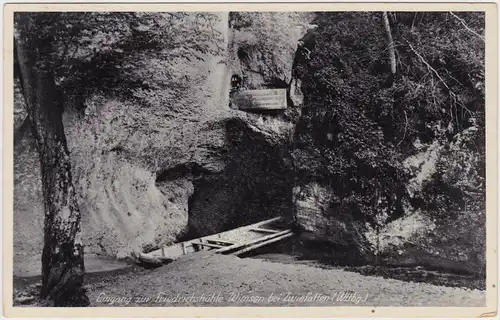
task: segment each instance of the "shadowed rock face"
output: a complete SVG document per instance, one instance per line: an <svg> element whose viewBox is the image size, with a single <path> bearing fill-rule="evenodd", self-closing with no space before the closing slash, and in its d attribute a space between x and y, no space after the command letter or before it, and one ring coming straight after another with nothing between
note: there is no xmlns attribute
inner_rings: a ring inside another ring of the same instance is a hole
<svg viewBox="0 0 500 320"><path fill-rule="evenodd" d="M256 113L233 110L218 124L224 126L224 151L219 153L223 159L223 170L206 174L195 174L192 178L194 189L189 201L189 237L205 235L280 215L292 217L292 189L294 176L290 158L288 153L294 126L293 115L297 106L289 103L288 109L282 110ZM298 40L306 31L305 27L312 18L311 14L293 13L229 13L229 37L228 56L229 72L234 80L243 78L245 89L286 88L288 92Z"/></svg>
<svg viewBox="0 0 500 320"><path fill-rule="evenodd" d="M230 34L229 59L233 73L246 80L246 89L275 88L288 88L293 77L292 72L294 59L299 41L309 28L309 24L314 17L314 13L300 12L232 12L229 16Z"/></svg>
<svg viewBox="0 0 500 320"><path fill-rule="evenodd" d="M302 228L302 238L317 242L329 242L336 245L335 251L349 253L349 257L350 261L360 261L364 263L373 261L373 254L369 243L364 236L364 227L361 221L355 221L352 215L348 212L337 211L332 205L334 192L331 188L323 186L315 182L311 182L304 185L299 180L293 190L293 201L295 218L297 223Z"/></svg>
<svg viewBox="0 0 500 320"><path fill-rule="evenodd" d="M200 176L194 180L194 192L190 199L189 216L189 225L193 234L201 236L259 221L265 218L289 214L291 210L291 201L290 187L293 180L293 174L286 161L287 143L286 134L275 132L272 136L252 125L251 119L239 118L233 118L226 122L227 161L224 170L220 173Z"/></svg>

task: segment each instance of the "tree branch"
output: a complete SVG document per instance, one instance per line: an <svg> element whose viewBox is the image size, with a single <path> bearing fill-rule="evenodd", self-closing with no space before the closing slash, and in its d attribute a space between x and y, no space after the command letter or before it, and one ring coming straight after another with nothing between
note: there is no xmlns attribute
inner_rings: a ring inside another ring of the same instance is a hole
<svg viewBox="0 0 500 320"><path fill-rule="evenodd" d="M454 94L450 88L446 83L444 80L434 68L417 52L409 42L408 43L408 44L410 48L420 59L427 67L430 70L436 75L443 84L449 91L450 93Z"/></svg>
<svg viewBox="0 0 500 320"><path fill-rule="evenodd" d="M395 52L393 40L390 26L388 17L387 12L384 11L382 14L383 16L383 20L387 35L388 41L388 45L389 55L391 66L391 73L394 74L396 73L396 65Z"/></svg>
<svg viewBox="0 0 500 320"><path fill-rule="evenodd" d="M453 98L454 102L458 104L471 115L473 115L472 111L471 111L462 103L458 100L457 96L451 89L444 80L434 68L416 51L408 41L407 43L410 48L420 59L427 67L430 70L436 75L441 82L448 90L451 97Z"/></svg>
<svg viewBox="0 0 500 320"><path fill-rule="evenodd" d="M449 13L459 21L468 31L472 33L478 37L484 42L485 42L485 38L473 30L469 27L467 25L464 20L459 17L452 12L450 11Z"/></svg>
<svg viewBox="0 0 500 320"><path fill-rule="evenodd" d="M412 22L411 28L410 31L413 31L414 27L414 25L417 15L418 12L415 12Z"/></svg>
<svg viewBox="0 0 500 320"><path fill-rule="evenodd" d="M394 150L398 148L401 143L402 143L406 136L408 124L408 119L406 111L404 111L405 119L406 123L405 121L405 129L404 134L402 138L399 142L394 148Z"/></svg>

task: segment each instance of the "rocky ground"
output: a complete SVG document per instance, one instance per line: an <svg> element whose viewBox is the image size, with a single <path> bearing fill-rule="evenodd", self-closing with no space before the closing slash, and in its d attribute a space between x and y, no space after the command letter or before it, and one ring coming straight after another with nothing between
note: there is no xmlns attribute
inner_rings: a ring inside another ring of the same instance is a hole
<svg viewBox="0 0 500 320"><path fill-rule="evenodd" d="M87 279L88 294L93 306L296 306L300 305L319 306L362 306L482 306L485 302L485 292L480 290L439 286L423 283L416 283L363 275L338 269L327 269L305 263L297 263L281 258L281 262L273 262L260 259L242 259L232 256L215 255L208 252L200 252L179 259L168 265L152 270L141 270L135 269L131 272L108 274L102 277Z"/></svg>

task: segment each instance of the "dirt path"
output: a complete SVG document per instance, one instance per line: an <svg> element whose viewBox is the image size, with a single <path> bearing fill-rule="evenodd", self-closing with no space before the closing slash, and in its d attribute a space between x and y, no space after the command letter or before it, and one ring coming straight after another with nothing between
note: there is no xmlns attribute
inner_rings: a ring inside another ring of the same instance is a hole
<svg viewBox="0 0 500 320"><path fill-rule="evenodd" d="M266 261L258 259L242 259L232 256L217 255L206 252L199 252L179 259L168 265L157 269L119 275L88 285L89 296L93 306L282 306L300 305L323 306L341 305L388 306L482 306L485 302L485 291L436 286L424 283L415 283L362 275L356 273L332 269L324 269L302 264L286 264Z"/></svg>

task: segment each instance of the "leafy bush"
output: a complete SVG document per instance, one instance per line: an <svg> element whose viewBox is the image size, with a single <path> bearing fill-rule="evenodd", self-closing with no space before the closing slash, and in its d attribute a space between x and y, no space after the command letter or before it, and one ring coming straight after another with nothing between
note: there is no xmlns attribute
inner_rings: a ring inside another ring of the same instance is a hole
<svg viewBox="0 0 500 320"><path fill-rule="evenodd" d="M299 180L314 180L333 187L337 199L332 204L336 212L349 211L357 219L378 225L404 215L404 206L411 200L406 191L406 187L413 174L402 165L404 159L416 153L415 142L429 143L436 140L442 145L450 145L450 155L442 158L441 167L432 180L440 185L432 190L436 198L463 189L463 176L481 180L484 174L484 122L484 41L481 35L484 29L484 17L482 13L389 13L397 61L397 72L393 75L390 70L387 35L380 12L341 12L337 13L318 13L315 22L319 26L303 38L304 50L309 52L296 62L296 74L301 78L305 109L296 130L296 141L293 152ZM476 130L475 147L467 143L452 143L459 133L465 135L472 126ZM452 203L424 198L424 206L445 204L443 210L452 209ZM469 163L465 174L456 162ZM452 153L456 160L449 159Z"/></svg>

